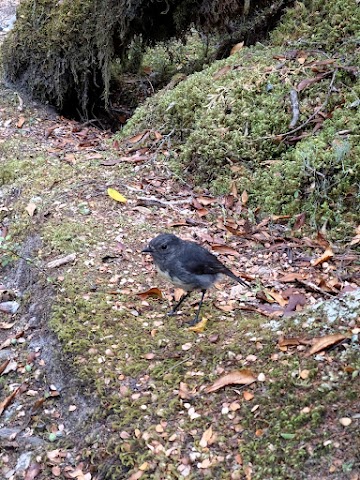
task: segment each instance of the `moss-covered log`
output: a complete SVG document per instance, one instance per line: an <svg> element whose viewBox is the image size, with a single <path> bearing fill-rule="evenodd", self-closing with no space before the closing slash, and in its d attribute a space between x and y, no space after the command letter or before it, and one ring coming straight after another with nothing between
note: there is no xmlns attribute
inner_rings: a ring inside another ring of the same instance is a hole
<svg viewBox="0 0 360 480"><path fill-rule="evenodd" d="M15 27L5 42L3 48L4 69L8 80L24 88L43 102L48 102L64 113L77 113L84 118L91 115L94 107L107 106L109 96L110 74L110 67L114 57L122 58L131 46L133 39L139 37L144 45L176 36L181 36L195 20L197 27L205 32L214 31L231 32L245 36L245 32L249 32L247 38L249 42L265 24L267 18L269 23L281 10L285 4L290 2L262 0L240 2L236 0L178 0L83 0L54 2L50 0L24 0L19 7Z"/></svg>

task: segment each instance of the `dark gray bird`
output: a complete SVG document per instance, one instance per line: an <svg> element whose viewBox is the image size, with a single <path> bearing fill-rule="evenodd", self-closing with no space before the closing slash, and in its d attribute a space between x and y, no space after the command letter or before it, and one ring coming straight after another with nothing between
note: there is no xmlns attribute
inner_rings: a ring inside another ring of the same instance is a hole
<svg viewBox="0 0 360 480"><path fill-rule="evenodd" d="M221 274L226 275L244 286L249 286L245 281L235 275L210 252L198 244L193 242L184 240L172 234L163 233L152 239L147 247L141 252L150 254L153 258L157 271L164 277L171 282L177 287L182 288L186 293L181 297L179 301L173 308L169 315L174 314L186 298L195 290L200 290L202 294L197 313L191 325L198 323L200 311L206 291L218 280Z"/></svg>

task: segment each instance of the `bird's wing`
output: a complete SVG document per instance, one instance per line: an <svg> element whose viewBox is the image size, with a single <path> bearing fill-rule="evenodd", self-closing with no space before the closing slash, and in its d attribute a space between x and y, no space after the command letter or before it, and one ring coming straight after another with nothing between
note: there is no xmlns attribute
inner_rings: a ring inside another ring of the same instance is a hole
<svg viewBox="0 0 360 480"><path fill-rule="evenodd" d="M182 258L183 267L190 273L198 275L214 274L225 273L223 270L227 268L212 254L208 250L201 248L196 248L197 246L195 243L193 248L187 250L187 255Z"/></svg>
<svg viewBox="0 0 360 480"><path fill-rule="evenodd" d="M223 274L228 276L244 286L249 287L249 284L236 275L218 260L219 259L210 252L197 244L192 244L192 248L187 248L187 255L182 258L183 268L189 273L197 275L212 275Z"/></svg>

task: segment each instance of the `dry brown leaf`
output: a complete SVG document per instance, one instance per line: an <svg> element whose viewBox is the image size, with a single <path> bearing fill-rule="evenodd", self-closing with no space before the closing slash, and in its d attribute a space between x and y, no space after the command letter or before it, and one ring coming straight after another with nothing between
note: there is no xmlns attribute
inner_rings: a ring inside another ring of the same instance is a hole
<svg viewBox="0 0 360 480"><path fill-rule="evenodd" d="M279 347L292 346L304 345L308 345L312 343L312 340L308 340L303 338L298 337L288 338L280 337L278 341L278 343Z"/></svg>
<svg viewBox="0 0 360 480"><path fill-rule="evenodd" d="M206 448L210 442L213 436L213 432L211 424L210 427L206 430L205 430L199 443L202 448Z"/></svg>
<svg viewBox="0 0 360 480"><path fill-rule="evenodd" d="M296 89L298 93L302 91L309 86L320 81L325 77L329 75L329 73L328 72L317 75L316 77L311 78L307 78L303 80L298 84Z"/></svg>
<svg viewBox="0 0 360 480"><path fill-rule="evenodd" d="M228 385L235 384L240 384L245 385L250 384L256 381L256 379L250 369L244 369L242 370L234 371L228 374L224 375L218 379L210 386L205 389L205 393L211 393L216 391Z"/></svg>
<svg viewBox="0 0 360 480"><path fill-rule="evenodd" d="M280 337L278 341L278 346L282 348L282 347L293 346L297 346L301 344L301 340L295 337L296 338L288 338Z"/></svg>
<svg viewBox="0 0 360 480"><path fill-rule="evenodd" d="M320 257L315 260L314 260L310 263L314 266L320 265L321 264L327 261L332 257L334 256L334 253L330 246L325 251Z"/></svg>
<svg viewBox="0 0 360 480"><path fill-rule="evenodd" d="M7 397L0 403L0 416L1 416L3 412L12 402L19 391L21 387L22 386L19 386Z"/></svg>
<svg viewBox="0 0 360 480"><path fill-rule="evenodd" d="M310 375L310 371L306 369L305 369L301 371L300 372L300 378L304 380L308 379L309 375Z"/></svg>
<svg viewBox="0 0 360 480"><path fill-rule="evenodd" d="M196 212L199 217L201 218L205 216L209 213L209 210L205 208L198 208Z"/></svg>
<svg viewBox="0 0 360 480"><path fill-rule="evenodd" d="M283 298L281 293L277 292L273 291L275 290L264 289L264 290L266 294L271 296L279 305L283 307L287 305L288 301Z"/></svg>
<svg viewBox="0 0 360 480"><path fill-rule="evenodd" d="M232 69L233 68L229 65L222 67L220 70L213 75L213 78L216 80L224 75Z"/></svg>
<svg viewBox="0 0 360 480"><path fill-rule="evenodd" d="M134 144L138 142L143 139L144 139L145 136L148 136L149 132L149 130L146 130L134 136L127 139L126 141L130 143Z"/></svg>
<svg viewBox="0 0 360 480"><path fill-rule="evenodd" d="M0 329L8 329L12 328L12 327L15 323L16 322L8 323L4 322L0 322Z"/></svg>
<svg viewBox="0 0 360 480"><path fill-rule="evenodd" d="M241 195L241 200L244 206L248 201L248 194L246 190L244 190Z"/></svg>
<svg viewBox="0 0 360 480"><path fill-rule="evenodd" d="M253 399L254 398L254 394L253 393L248 391L244 391L243 394L243 398L247 401L249 401Z"/></svg>
<svg viewBox="0 0 360 480"><path fill-rule="evenodd" d="M300 273L290 273L283 275L284 276L278 278L279 282L285 283L289 283L293 282L297 280L303 280L305 277L306 276Z"/></svg>
<svg viewBox="0 0 360 480"><path fill-rule="evenodd" d="M52 474L56 477L59 477L61 474L61 470L59 466L53 466L51 470Z"/></svg>
<svg viewBox="0 0 360 480"><path fill-rule="evenodd" d="M244 466L244 471L246 478L246 480L252 480L252 475L253 471L252 466L250 463L248 465Z"/></svg>
<svg viewBox="0 0 360 480"><path fill-rule="evenodd" d="M356 235L353 238L350 243L350 245L354 245L360 243L360 224L355 230Z"/></svg>
<svg viewBox="0 0 360 480"><path fill-rule="evenodd" d="M194 393L190 391L187 384L184 382L180 382L179 390L179 394L180 398L184 399L188 399L192 398L193 394Z"/></svg>
<svg viewBox="0 0 360 480"><path fill-rule="evenodd" d="M27 470L25 475L24 480L34 480L39 473L41 472L42 468L40 464L38 463L32 463Z"/></svg>
<svg viewBox="0 0 360 480"><path fill-rule="evenodd" d="M0 366L0 376L3 373L9 364L10 363L10 359L8 359L4 361Z"/></svg>
<svg viewBox="0 0 360 480"><path fill-rule="evenodd" d="M300 294L294 294L289 296L287 308L286 306L284 313L285 316L296 310L298 305L303 307L306 303L306 298L304 295Z"/></svg>
<svg viewBox="0 0 360 480"><path fill-rule="evenodd" d="M244 45L244 41L243 41L241 42L240 42L236 44L232 47L230 51L230 55L232 55L238 52L243 49Z"/></svg>
<svg viewBox="0 0 360 480"><path fill-rule="evenodd" d="M155 297L162 298L162 293L160 289L156 287L152 287L154 288L150 288L150 289L143 292L136 293L137 296L144 300L148 298L149 297Z"/></svg>
<svg viewBox="0 0 360 480"><path fill-rule="evenodd" d="M211 249L219 253L227 255L239 256L240 255L239 252L232 248L225 245L212 245Z"/></svg>
<svg viewBox="0 0 360 480"><path fill-rule="evenodd" d="M17 128L22 128L22 127L24 124L26 120L24 116L20 116L17 123Z"/></svg>
<svg viewBox="0 0 360 480"><path fill-rule="evenodd" d="M335 345L340 342L348 338L347 336L342 334L338 333L339 334L327 335L323 337L319 337L314 339L314 343L310 350L309 351L306 356L309 356L324 350L331 346Z"/></svg>
<svg viewBox="0 0 360 480"><path fill-rule="evenodd" d="M141 477L144 473L145 472L140 470L136 472L131 475L128 480L137 480L141 478Z"/></svg>
<svg viewBox="0 0 360 480"><path fill-rule="evenodd" d="M197 197L196 199L201 205L206 206L211 205L217 202L217 199L212 197L200 196L201 197Z"/></svg>
<svg viewBox="0 0 360 480"><path fill-rule="evenodd" d="M31 218L33 216L37 208L36 204L32 202L30 202L25 208L25 209Z"/></svg>

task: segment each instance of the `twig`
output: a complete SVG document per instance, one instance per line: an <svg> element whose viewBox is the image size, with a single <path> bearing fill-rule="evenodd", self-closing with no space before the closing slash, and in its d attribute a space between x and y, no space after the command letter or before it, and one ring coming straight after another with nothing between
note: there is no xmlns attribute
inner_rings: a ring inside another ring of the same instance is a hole
<svg viewBox="0 0 360 480"><path fill-rule="evenodd" d="M137 199L137 203L138 205L149 206L170 207L174 208L172 207L175 205L179 205L189 203L192 201L192 197L189 197L185 199L181 200L177 200L169 201L161 200L155 197L138 197Z"/></svg>
<svg viewBox="0 0 360 480"><path fill-rule="evenodd" d="M302 129L314 119L326 106L329 100L338 69L336 68L333 73L331 80L326 97L323 103L306 121L296 128L293 129L287 132L281 134L277 134L269 136L261 137L256 140L260 140L271 139L282 137L285 137L292 134L297 132Z"/></svg>
<svg viewBox="0 0 360 480"><path fill-rule="evenodd" d="M290 98L292 109L292 117L291 121L289 125L290 128L294 128L296 125L298 121L300 113L299 106L298 96L296 90L292 89L290 92Z"/></svg>
<svg viewBox="0 0 360 480"><path fill-rule="evenodd" d="M325 291L316 285L312 282L305 281L300 279L296 278L296 281L302 285L308 288L308 289L330 298L334 299L336 295L335 293L330 293Z"/></svg>

